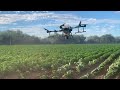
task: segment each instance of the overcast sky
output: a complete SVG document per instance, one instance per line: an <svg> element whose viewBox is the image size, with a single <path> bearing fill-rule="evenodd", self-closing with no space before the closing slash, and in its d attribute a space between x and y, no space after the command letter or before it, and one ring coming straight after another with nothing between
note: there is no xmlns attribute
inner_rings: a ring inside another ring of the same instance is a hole
<svg viewBox="0 0 120 90"><path fill-rule="evenodd" d="M79 25L78 24L80 20L81 20L84 25L84 23L88 24L86 28L86 31L88 32L83 33L85 36L96 35L100 36L104 34L111 34L114 36L120 36L120 11L0 11L0 31L8 30L16 30L18 29L30 35L35 35L40 37L44 37L48 36L48 35L44 29L42 28L46 28L50 30L59 30L59 26L64 23L68 23L71 26ZM74 35L74 33L77 32L77 29L75 29L72 31Z"/></svg>

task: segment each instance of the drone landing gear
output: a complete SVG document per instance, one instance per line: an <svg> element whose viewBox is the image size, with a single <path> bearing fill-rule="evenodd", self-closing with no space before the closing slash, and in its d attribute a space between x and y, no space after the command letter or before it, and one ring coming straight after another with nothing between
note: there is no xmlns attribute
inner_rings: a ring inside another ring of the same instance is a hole
<svg viewBox="0 0 120 90"><path fill-rule="evenodd" d="M65 35L65 39L68 39L70 37L66 36Z"/></svg>

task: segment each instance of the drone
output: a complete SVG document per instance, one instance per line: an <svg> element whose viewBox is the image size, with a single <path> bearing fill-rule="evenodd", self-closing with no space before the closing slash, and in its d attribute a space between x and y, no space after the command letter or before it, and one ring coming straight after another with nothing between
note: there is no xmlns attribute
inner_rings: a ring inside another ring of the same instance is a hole
<svg viewBox="0 0 120 90"><path fill-rule="evenodd" d="M74 27L72 27L68 24L65 23L59 26L60 30L56 30L52 31L45 28L43 29L47 31L48 34L49 32L49 36L51 32L54 32L56 34L58 32L62 32L62 36L66 37L65 38L65 39L69 39L69 37L73 37L72 34L72 30L76 28L78 28L78 30L79 31L75 32L75 34L80 33L86 32L84 29L86 26L88 24L81 24L81 20L78 25ZM82 31L79 30L80 27L84 28L83 29Z"/></svg>

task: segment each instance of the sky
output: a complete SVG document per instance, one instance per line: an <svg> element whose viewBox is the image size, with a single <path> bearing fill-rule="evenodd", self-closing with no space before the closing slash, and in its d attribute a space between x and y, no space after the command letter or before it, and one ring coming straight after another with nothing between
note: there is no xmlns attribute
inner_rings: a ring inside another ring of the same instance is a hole
<svg viewBox="0 0 120 90"><path fill-rule="evenodd" d="M77 34L77 35L81 35L82 34L85 36L89 36L96 35L100 36L106 34L111 34L114 36L120 36L120 11L0 11L0 31L11 30L20 30L24 33L31 35L37 36L43 38L49 36L49 34L43 29L46 28L50 30L60 30L59 26L63 24L64 23L66 23L73 27L79 24L80 21L82 21L82 24L87 24L87 27L85 28L86 32ZM75 32L77 32L77 29L73 29L72 33L73 33L74 36ZM82 28L79 29L82 30Z"/></svg>

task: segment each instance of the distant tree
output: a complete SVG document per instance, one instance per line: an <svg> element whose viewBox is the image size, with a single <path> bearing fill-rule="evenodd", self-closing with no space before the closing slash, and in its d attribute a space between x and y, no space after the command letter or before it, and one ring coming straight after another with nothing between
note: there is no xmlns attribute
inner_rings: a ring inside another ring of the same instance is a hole
<svg viewBox="0 0 120 90"><path fill-rule="evenodd" d="M28 35L23 33L22 31L18 30L14 31L10 30L6 30L8 31L4 31L0 32L0 44L10 45L19 44L36 44L40 43L40 39L37 37Z"/></svg>
<svg viewBox="0 0 120 90"><path fill-rule="evenodd" d="M107 35L102 35L100 38L100 42L103 43L115 43L115 38L110 34L105 34Z"/></svg>
<svg viewBox="0 0 120 90"><path fill-rule="evenodd" d="M120 43L120 35L119 37L115 37L115 41L116 43Z"/></svg>
<svg viewBox="0 0 120 90"><path fill-rule="evenodd" d="M87 37L87 41L86 39L87 43L100 43L100 37L99 37L95 35L96 36L91 36Z"/></svg>
<svg viewBox="0 0 120 90"><path fill-rule="evenodd" d="M74 41L73 42L78 44L82 44L86 42L85 41L86 37L83 35L73 35L73 39Z"/></svg>
<svg viewBox="0 0 120 90"><path fill-rule="evenodd" d="M119 37L115 37L110 34L103 35L100 37L97 36L97 35L86 37L83 35L73 35L73 38L66 39L60 34L56 34L49 36L45 38L41 38L36 36L31 36L22 32L23 31L18 30L12 31L13 30L9 30L5 31L1 31L0 34L0 45L8 45L12 44L10 45L21 44L77 44L90 43L94 44L99 43L120 43L120 35Z"/></svg>

